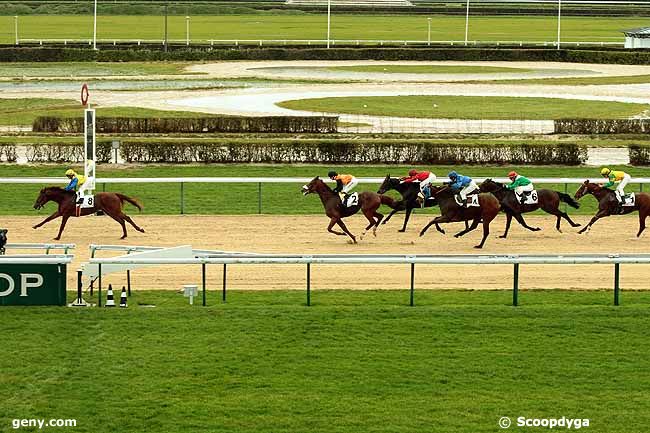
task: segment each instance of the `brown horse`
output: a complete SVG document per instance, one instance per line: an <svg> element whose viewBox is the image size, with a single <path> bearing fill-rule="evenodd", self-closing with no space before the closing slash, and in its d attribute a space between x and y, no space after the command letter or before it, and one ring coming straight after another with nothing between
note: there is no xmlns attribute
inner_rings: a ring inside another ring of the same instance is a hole
<svg viewBox="0 0 650 433"><path fill-rule="evenodd" d="M598 219L615 214L615 210L618 202L614 191L603 187L600 184L590 183L587 179L575 193L575 198L579 199L587 194L591 194L596 198L599 203L599 208L597 213L585 227L578 232L581 234L588 230ZM639 211L639 230L636 236L639 237L644 230L646 217L650 214L650 195L646 193L635 193L635 206L622 206L622 214L626 214L635 211Z"/></svg>
<svg viewBox="0 0 650 433"><path fill-rule="evenodd" d="M122 194L101 192L95 195L94 200L95 202L93 208L85 208L81 209L80 217L93 214L101 210L120 224L123 230L123 235L121 239L125 239L127 236L125 221L132 225L139 232L144 233L145 231L134 223L132 219L121 210L125 201L142 210L141 204L136 200ZM75 193L71 191L66 191L59 187L48 187L42 189L34 205L34 209L42 209L47 202L52 201L58 203L58 210L38 224L32 227L36 229L53 220L61 216L62 220L58 235L54 240L60 240L62 233L69 218L76 215Z"/></svg>
<svg viewBox="0 0 650 433"><path fill-rule="evenodd" d="M475 248L482 248L489 234L489 224L495 218L499 211L501 206L496 197L489 193L479 193L479 207L471 207L467 208L459 206L454 198L455 194L447 185L442 187L431 187L431 194L435 197L439 204L441 211L441 216L435 218L424 227L420 232L420 236L423 236L430 226L435 224L438 231L444 234L444 230L439 228L438 224L443 223L467 221L472 220L471 226L456 234L455 237L460 237L477 228L481 220L483 224L483 236L480 244L475 246Z"/></svg>
<svg viewBox="0 0 650 433"><path fill-rule="evenodd" d="M559 209L560 202L563 202L574 208L579 208L579 204L567 194L547 189L541 189L537 190L538 204L521 204L514 191L506 189L503 184L496 182L491 179L487 179L479 185L481 192L487 192L491 193L498 199L507 218L506 222L505 233L499 238L506 238L513 218L528 230L535 231L541 230L540 228L528 226L521 215L541 208L546 212L556 216L556 230L561 232L560 227L561 218L566 219L572 227L578 227L580 224L573 222L567 214Z"/></svg>
<svg viewBox="0 0 650 433"><path fill-rule="evenodd" d="M356 214L360 209L368 220L369 224L363 233L361 238L363 238L369 229L373 228L373 235L376 235L376 231L384 216L376 211L383 203L395 209L396 203L392 198L369 191L358 193L358 205L346 207L341 203L340 196L336 193L317 176L307 184L302 187L302 191L303 195L314 193L318 194L323 204L326 214L330 219L330 223L327 230L337 235L348 235L356 244L356 238L347 228L341 219ZM343 232L332 230L335 224L341 228Z"/></svg>

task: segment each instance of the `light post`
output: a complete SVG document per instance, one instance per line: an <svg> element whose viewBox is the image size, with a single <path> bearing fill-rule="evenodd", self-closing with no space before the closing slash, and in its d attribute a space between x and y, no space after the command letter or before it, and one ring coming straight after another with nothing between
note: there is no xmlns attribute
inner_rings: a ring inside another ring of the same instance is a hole
<svg viewBox="0 0 650 433"><path fill-rule="evenodd" d="M465 45L469 44L468 43L468 38L469 20L470 0L467 0L466 9L466 14L465 33Z"/></svg>
<svg viewBox="0 0 650 433"><path fill-rule="evenodd" d="M430 46L431 44L431 17L427 18L428 24L427 41L427 45Z"/></svg>
<svg viewBox="0 0 650 433"><path fill-rule="evenodd" d="M18 16L14 16L15 26L15 45L19 45L18 27Z"/></svg>
<svg viewBox="0 0 650 433"><path fill-rule="evenodd" d="M330 35L331 15L331 0L328 0L327 7L327 47L329 50L330 46Z"/></svg>
<svg viewBox="0 0 650 433"><path fill-rule="evenodd" d="M185 17L186 21L186 45L188 45L189 47L190 41L190 17L188 16Z"/></svg>
<svg viewBox="0 0 650 433"><path fill-rule="evenodd" d="M558 15L557 34L557 50L560 50L561 32L561 0L558 0Z"/></svg>
<svg viewBox="0 0 650 433"><path fill-rule="evenodd" d="M93 34L93 46L94 50L97 50L96 40L97 34L97 0L95 0L94 3L94 15Z"/></svg>

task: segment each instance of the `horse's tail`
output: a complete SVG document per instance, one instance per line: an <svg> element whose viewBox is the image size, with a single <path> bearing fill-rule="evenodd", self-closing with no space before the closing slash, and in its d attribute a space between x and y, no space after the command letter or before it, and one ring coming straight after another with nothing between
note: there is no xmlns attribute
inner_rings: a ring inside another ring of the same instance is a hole
<svg viewBox="0 0 650 433"><path fill-rule="evenodd" d="M116 196L120 199L122 203L127 202L133 205L139 209L141 211L143 208L141 204L135 199L119 193L116 193Z"/></svg>
<svg viewBox="0 0 650 433"><path fill-rule="evenodd" d="M398 206L398 202L389 196L381 194L379 194L380 200L381 200L381 204L386 205L392 208L392 209L396 209Z"/></svg>
<svg viewBox="0 0 650 433"><path fill-rule="evenodd" d="M569 195L564 193L558 192L557 192L559 196L560 201L561 201L576 209L580 208L580 204L576 201Z"/></svg>

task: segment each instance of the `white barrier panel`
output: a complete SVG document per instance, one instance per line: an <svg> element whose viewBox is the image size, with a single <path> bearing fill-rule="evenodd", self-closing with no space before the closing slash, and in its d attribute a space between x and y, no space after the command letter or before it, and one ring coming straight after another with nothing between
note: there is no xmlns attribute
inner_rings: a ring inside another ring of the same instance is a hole
<svg viewBox="0 0 650 433"><path fill-rule="evenodd" d="M126 256L122 256L111 259L91 259L91 262L83 265L82 270L82 275L93 280L100 276L99 266L93 260L114 260L116 263L101 266L101 275L106 275L112 273L126 271L148 266L160 265L159 261L172 260L185 260L194 258L192 247L188 245L176 247L157 249L132 253ZM128 263L119 261L128 258L132 258L136 260L147 261L138 263Z"/></svg>

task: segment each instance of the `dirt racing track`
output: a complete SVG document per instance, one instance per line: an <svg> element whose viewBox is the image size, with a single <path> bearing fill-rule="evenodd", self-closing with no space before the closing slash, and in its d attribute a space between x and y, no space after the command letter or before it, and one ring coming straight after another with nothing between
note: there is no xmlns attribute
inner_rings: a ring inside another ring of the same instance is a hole
<svg viewBox="0 0 650 433"><path fill-rule="evenodd" d="M389 224L381 226L377 237L369 236L356 245L348 244L346 238L326 233L328 219L324 216L135 216L134 220L148 231L144 235L130 230L127 241L119 241L121 230L117 224L105 217L88 217L69 221L61 242L77 244L76 258L69 270L73 271L89 257L88 244L108 244L162 246L191 245L195 248L253 252L306 254L323 253L475 254L479 252L489 254L639 253L648 251L648 238L637 239L638 218L629 216L610 218L597 222L588 234L578 235L574 229L564 226L564 233L555 232L553 217L530 216L526 219L530 224L542 227L543 231L532 233L514 224L508 239L499 239L506 219L500 214L492 225L491 233L482 251L473 248L480 238L480 229L457 240L452 235L464 227L460 223L444 225L447 235L441 235L432 227L423 238L418 237L419 229L430 220L430 215L413 215L407 233L398 233L403 218L399 214ZM312 289L406 289L409 283L409 265L313 265L312 270ZM421 265L416 268L416 288L421 289L507 289L512 285L512 267L497 265L438 266ZM602 265L522 265L520 279L521 289L612 289L613 267ZM297 265L231 265L228 269L229 289L261 290L270 289L304 289L305 267ZM183 284L200 283L200 269L196 266L173 266L142 269L133 272L134 289L179 289ZM3 225L9 229L10 242L50 242L58 230L58 222L51 223L37 230L30 229L41 217L3 217ZM647 289L650 268L642 265L621 266L621 284L623 289ZM208 266L208 289L221 289L221 265ZM360 234L366 219L356 215L346 220L353 233ZM107 282L122 285L125 279L121 274L106 277ZM69 288L75 287L74 272L69 272ZM585 224L590 216L576 216L576 221ZM103 253L99 257L109 257L115 254Z"/></svg>

